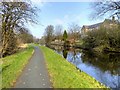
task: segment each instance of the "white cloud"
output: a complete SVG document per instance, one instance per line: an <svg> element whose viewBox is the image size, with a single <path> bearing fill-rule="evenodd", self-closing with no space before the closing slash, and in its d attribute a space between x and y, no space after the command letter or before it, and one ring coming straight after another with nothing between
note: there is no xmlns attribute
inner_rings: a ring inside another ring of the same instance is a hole
<svg viewBox="0 0 120 90"><path fill-rule="evenodd" d="M37 6L42 7L44 6L46 2L43 1L45 0L31 0L32 3Z"/></svg>
<svg viewBox="0 0 120 90"><path fill-rule="evenodd" d="M43 2L43 0L30 0L35 3L39 3Z"/></svg>
<svg viewBox="0 0 120 90"><path fill-rule="evenodd" d="M58 24L69 24L74 22L77 23L82 19L80 18L84 18L80 16L82 15L71 15L73 16L69 15L65 15L64 17L60 19L60 18L55 19L55 23Z"/></svg>
<svg viewBox="0 0 120 90"><path fill-rule="evenodd" d="M62 18L58 18L54 20L55 24L62 24L60 25L67 23L69 20L69 15L66 15Z"/></svg>
<svg viewBox="0 0 120 90"><path fill-rule="evenodd" d="M64 19L68 19L69 17L69 15L65 15L64 18Z"/></svg>
<svg viewBox="0 0 120 90"><path fill-rule="evenodd" d="M60 19L57 19L55 20L56 24L64 24L64 20Z"/></svg>
<svg viewBox="0 0 120 90"><path fill-rule="evenodd" d="M86 18L87 20L86 16L83 16L83 14L73 15L67 15L69 14L65 15L64 14L63 18L58 18L54 20L54 25L59 25L57 24L63 25L63 27L67 29L67 26L68 28L71 23L75 23L81 26L85 23L84 22L82 23L81 21L84 21L82 20Z"/></svg>

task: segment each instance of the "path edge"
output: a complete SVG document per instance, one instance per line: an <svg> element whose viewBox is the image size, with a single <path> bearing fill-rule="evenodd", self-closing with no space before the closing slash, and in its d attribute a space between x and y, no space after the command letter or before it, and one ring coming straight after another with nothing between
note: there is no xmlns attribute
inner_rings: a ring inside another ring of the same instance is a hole
<svg viewBox="0 0 120 90"><path fill-rule="evenodd" d="M35 47L32 52L32 54L28 60L28 61L24 66L21 72L18 76L15 82L12 83L14 84L10 87L15 88L16 83L19 79L27 66L29 63L35 52Z"/></svg>
<svg viewBox="0 0 120 90"><path fill-rule="evenodd" d="M48 68L44 54L39 45L39 50L40 50L43 56L45 62L43 63L45 63L45 67L47 71L48 76L51 86L51 88L55 88L53 87L53 83L52 83L50 74L48 70Z"/></svg>

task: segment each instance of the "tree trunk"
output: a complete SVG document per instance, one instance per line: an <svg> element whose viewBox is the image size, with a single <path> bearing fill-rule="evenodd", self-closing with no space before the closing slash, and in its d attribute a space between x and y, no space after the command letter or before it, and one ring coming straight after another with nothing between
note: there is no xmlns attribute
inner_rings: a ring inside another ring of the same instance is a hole
<svg viewBox="0 0 120 90"><path fill-rule="evenodd" d="M14 53L15 51L16 46L16 42L15 35L13 30L14 26L11 27L10 23L6 22L8 23L4 22L2 25L2 46L1 57L5 57L6 56Z"/></svg>

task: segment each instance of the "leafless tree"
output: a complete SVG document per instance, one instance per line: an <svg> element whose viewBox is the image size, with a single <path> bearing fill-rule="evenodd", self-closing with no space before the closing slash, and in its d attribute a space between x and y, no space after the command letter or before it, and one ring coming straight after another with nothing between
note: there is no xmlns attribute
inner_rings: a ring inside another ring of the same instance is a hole
<svg viewBox="0 0 120 90"><path fill-rule="evenodd" d="M48 25L45 30L45 42L46 46L49 46L51 42L53 39L54 30L54 26L52 25Z"/></svg>
<svg viewBox="0 0 120 90"><path fill-rule="evenodd" d="M120 21L120 1L118 0L117 1L113 0L101 0L101 2L94 2L92 5L93 10L94 8L94 12L92 12L92 16L91 14L92 18L96 18L104 16L110 16L108 17L114 16L118 18Z"/></svg>
<svg viewBox="0 0 120 90"><path fill-rule="evenodd" d="M23 43L32 43L33 41L33 36L27 28L22 28L24 27L20 28L18 35L17 33L18 44Z"/></svg>
<svg viewBox="0 0 120 90"><path fill-rule="evenodd" d="M2 42L1 41L2 36L1 38L1 35L2 31L1 26L0 24L0 47Z"/></svg>
<svg viewBox="0 0 120 90"><path fill-rule="evenodd" d="M80 39L80 29L81 29L79 25L74 23L73 23L69 25L68 30L70 31L69 35L71 35L68 37L72 37L70 38L76 40Z"/></svg>
<svg viewBox="0 0 120 90"><path fill-rule="evenodd" d="M63 39L62 38L62 32L63 28L62 25L56 25L55 28L55 35L57 40Z"/></svg>
<svg viewBox="0 0 120 90"><path fill-rule="evenodd" d="M43 36L39 39L41 40L39 41L41 45L45 45L45 36Z"/></svg>
<svg viewBox="0 0 120 90"><path fill-rule="evenodd" d="M2 2L2 6L0 6L0 9L3 11L0 11L0 13L2 16L2 56L4 56L14 53L15 50L17 46L16 45L16 39L14 31L18 29L15 28L24 27L25 23L30 22L34 22L35 24L36 20L35 18L36 14L36 8L33 7L30 3L24 2Z"/></svg>

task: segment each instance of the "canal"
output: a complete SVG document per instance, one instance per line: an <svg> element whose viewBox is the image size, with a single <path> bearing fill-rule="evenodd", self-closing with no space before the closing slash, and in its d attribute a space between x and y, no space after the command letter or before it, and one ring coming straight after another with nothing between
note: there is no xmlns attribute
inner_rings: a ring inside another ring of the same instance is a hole
<svg viewBox="0 0 120 90"><path fill-rule="evenodd" d="M80 50L82 49L76 49L72 48L66 49L60 46L56 46L52 45L51 48L55 50L56 52L57 53L61 55L65 58L71 63L75 65L77 69L79 69L88 74L100 82L107 86L111 88L120 88L120 54L106 53L96 53Z"/></svg>

